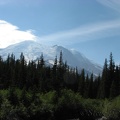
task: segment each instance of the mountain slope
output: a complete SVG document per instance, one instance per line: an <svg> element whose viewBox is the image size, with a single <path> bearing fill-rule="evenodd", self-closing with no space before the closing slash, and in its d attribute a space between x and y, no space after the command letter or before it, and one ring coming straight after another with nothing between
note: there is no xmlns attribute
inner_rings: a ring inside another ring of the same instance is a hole
<svg viewBox="0 0 120 120"><path fill-rule="evenodd" d="M63 54L63 61L67 61L67 64L72 67L76 67L76 65L79 70L80 70L84 68L87 71L91 73L92 72L97 75L101 73L102 69L100 66L92 62L79 52L78 52L74 50L69 50L61 46L57 46L57 45L51 47L49 46L45 46L40 44L36 42L30 41L26 41L16 44L10 46L4 49L2 49L0 50L0 54L5 60L10 52L10 55L12 52L15 56L17 60L18 59L22 51L24 55L26 60L28 61L30 60L34 60L38 59L41 55L43 53L44 58L46 62L53 64L54 62L55 56L56 58L56 55L59 60L59 55L61 50Z"/></svg>

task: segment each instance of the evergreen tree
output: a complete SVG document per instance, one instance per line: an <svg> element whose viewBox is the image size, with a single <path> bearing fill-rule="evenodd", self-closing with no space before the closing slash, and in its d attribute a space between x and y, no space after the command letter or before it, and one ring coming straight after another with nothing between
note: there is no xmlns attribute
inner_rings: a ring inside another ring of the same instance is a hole
<svg viewBox="0 0 120 120"><path fill-rule="evenodd" d="M116 93L117 95L116 91L117 93L116 88L116 82L117 81L113 80L111 85L110 92L110 98L112 98L116 97Z"/></svg>
<svg viewBox="0 0 120 120"><path fill-rule="evenodd" d="M95 79L93 83L93 98L97 98L100 85L101 78L100 75L96 78Z"/></svg>
<svg viewBox="0 0 120 120"><path fill-rule="evenodd" d="M4 67L4 63L2 57L0 55L0 82L1 86L3 86L5 81L4 79L3 81L3 79L5 75Z"/></svg>
<svg viewBox="0 0 120 120"><path fill-rule="evenodd" d="M44 59L43 54L41 54L40 59L40 66L41 68L44 67L45 63Z"/></svg>
<svg viewBox="0 0 120 120"><path fill-rule="evenodd" d="M84 91L85 83L85 73L84 68L81 73L80 78L78 89L78 90L82 96L84 95Z"/></svg>
<svg viewBox="0 0 120 120"><path fill-rule="evenodd" d="M45 68L46 68L44 59L43 54L41 54L40 59L39 58L37 67L38 75L38 76L40 88L41 91L45 91L45 82L46 76L46 72Z"/></svg>
<svg viewBox="0 0 120 120"><path fill-rule="evenodd" d="M14 85L15 85L15 56L12 54L11 53L10 60L10 67L9 65L10 69L9 67L10 71L10 78L8 79L11 79L11 84Z"/></svg>
<svg viewBox="0 0 120 120"><path fill-rule="evenodd" d="M115 83L116 83L114 79L115 79L115 63L114 62L112 53L110 53L110 57L109 66L108 70L109 68L108 79L109 80L107 84L107 85L109 89L108 97L110 96L110 92L111 86L113 90L113 85L115 88Z"/></svg>
<svg viewBox="0 0 120 120"><path fill-rule="evenodd" d="M98 97L101 98L106 98L107 97L108 99L109 95L109 89L110 89L107 85L109 81L108 80L108 66L107 59L105 59L105 61L102 74L102 78L99 89L98 93Z"/></svg>
<svg viewBox="0 0 120 120"><path fill-rule="evenodd" d="M89 84L90 82L88 74L87 75L85 81L85 83L84 94L84 98L88 98L89 97L88 93L89 89Z"/></svg>
<svg viewBox="0 0 120 120"><path fill-rule="evenodd" d="M27 63L26 64L25 58L22 52L20 56L20 60L19 63L20 61L19 72L19 79L18 77L19 83L19 87L22 88L23 88L26 83L26 73L27 75L26 71L26 67Z"/></svg>
<svg viewBox="0 0 120 120"><path fill-rule="evenodd" d="M11 79L10 81L11 78L10 73L10 55L9 53L5 63L5 70L6 74L4 79L5 81L5 87L9 88L7 87L9 87L11 83L10 84Z"/></svg>
<svg viewBox="0 0 120 120"><path fill-rule="evenodd" d="M59 63L57 69L57 76L58 84L60 85L59 88L63 88L64 84L64 67L63 60L62 56L63 58L62 52L61 50L59 58Z"/></svg>
<svg viewBox="0 0 120 120"><path fill-rule="evenodd" d="M110 90L110 98L113 98L119 95L119 89L120 83L119 78L120 80L119 73L119 67L117 65L115 71L115 76L112 82Z"/></svg>
<svg viewBox="0 0 120 120"><path fill-rule="evenodd" d="M59 67L62 67L63 65L63 58L62 51L60 52L59 63Z"/></svg>
<svg viewBox="0 0 120 120"><path fill-rule="evenodd" d="M15 87L11 87L10 89L9 87L8 98L9 102L10 101L12 105L16 106L17 105L19 101L17 96Z"/></svg>
<svg viewBox="0 0 120 120"><path fill-rule="evenodd" d="M93 72L90 77L89 87L87 88L89 88L88 91L88 96L89 98L93 98Z"/></svg>
<svg viewBox="0 0 120 120"><path fill-rule="evenodd" d="M54 64L52 68L52 81L53 87L56 91L58 89L59 85L57 78L57 66L58 68L57 63L57 57L56 55L54 62Z"/></svg>

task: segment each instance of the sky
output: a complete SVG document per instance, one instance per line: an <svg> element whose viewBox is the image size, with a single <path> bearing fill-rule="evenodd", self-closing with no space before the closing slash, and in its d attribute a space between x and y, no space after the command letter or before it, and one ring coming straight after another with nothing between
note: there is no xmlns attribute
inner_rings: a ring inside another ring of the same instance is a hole
<svg viewBox="0 0 120 120"><path fill-rule="evenodd" d="M120 0L0 0L0 48L4 48L10 45L21 42L27 40L37 41L41 44L50 45L59 45L65 47L69 49L74 49L82 53L88 58L93 61L99 64L103 65L106 57L109 61L109 56L111 52L112 52L115 63L118 64L120 63L120 25Z"/></svg>

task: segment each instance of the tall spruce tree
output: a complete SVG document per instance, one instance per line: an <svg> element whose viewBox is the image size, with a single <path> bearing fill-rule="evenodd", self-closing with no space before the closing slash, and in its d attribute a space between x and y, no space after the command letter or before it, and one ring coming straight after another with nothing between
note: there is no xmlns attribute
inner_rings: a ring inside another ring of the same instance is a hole
<svg viewBox="0 0 120 120"><path fill-rule="evenodd" d="M93 93L93 72L90 77L89 87L87 88L89 88L88 91L88 97L90 98L94 98Z"/></svg>
<svg viewBox="0 0 120 120"><path fill-rule="evenodd" d="M110 90L110 98L113 98L119 95L119 90L120 82L119 78L120 80L119 73L119 67L117 65L115 71L114 76L114 80L113 78Z"/></svg>
<svg viewBox="0 0 120 120"><path fill-rule="evenodd" d="M109 91L107 91L108 93L107 94L108 96L106 97L110 97L110 89L111 89L111 92L114 87L115 87L115 83L116 83L114 79L115 79L115 64L113 58L112 51L110 54L110 57L108 69L109 70L108 73L108 80L107 85L109 89ZM110 88L112 87L112 89Z"/></svg>
<svg viewBox="0 0 120 120"><path fill-rule="evenodd" d="M58 68L57 64L58 62L57 61L57 57L56 55L54 62L54 64L52 68L52 79L53 89L57 90L59 85L57 78L57 66Z"/></svg>
<svg viewBox="0 0 120 120"><path fill-rule="evenodd" d="M90 97L89 96L88 94L89 88L89 82L90 82L88 74L87 75L85 79L85 84L84 91L84 95L82 95L86 98Z"/></svg>
<svg viewBox="0 0 120 120"><path fill-rule="evenodd" d="M98 91L100 86L101 76L100 75L96 78L95 79L93 83L93 97L96 98L97 98L98 94Z"/></svg>
<svg viewBox="0 0 120 120"><path fill-rule="evenodd" d="M24 53L21 53L20 58L20 64L19 68L20 66L19 71L19 87L22 88L23 88L26 83L26 68L27 62L26 64L25 58L23 54Z"/></svg>
<svg viewBox="0 0 120 120"><path fill-rule="evenodd" d="M98 93L98 97L101 98L106 98L107 97L108 99L109 95L109 89L110 89L107 85L109 81L108 78L108 63L106 58L105 61L102 73L102 78L99 89Z"/></svg>
<svg viewBox="0 0 120 120"><path fill-rule="evenodd" d="M60 53L59 59L58 63L59 62L57 69L57 78L59 85L60 83L60 87L61 89L64 85L64 70L63 57L62 50Z"/></svg>
<svg viewBox="0 0 120 120"><path fill-rule="evenodd" d="M83 97L84 94L85 82L85 73L84 68L81 73L79 83L78 90Z"/></svg>

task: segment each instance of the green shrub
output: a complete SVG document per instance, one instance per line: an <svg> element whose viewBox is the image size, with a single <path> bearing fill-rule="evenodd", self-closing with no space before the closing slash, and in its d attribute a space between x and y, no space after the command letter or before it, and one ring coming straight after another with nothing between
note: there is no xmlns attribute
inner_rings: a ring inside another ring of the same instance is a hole
<svg viewBox="0 0 120 120"><path fill-rule="evenodd" d="M111 100L107 101L109 100L105 100L104 107L103 111L106 117L111 120L119 120L120 118L120 96L116 97L115 99Z"/></svg>

